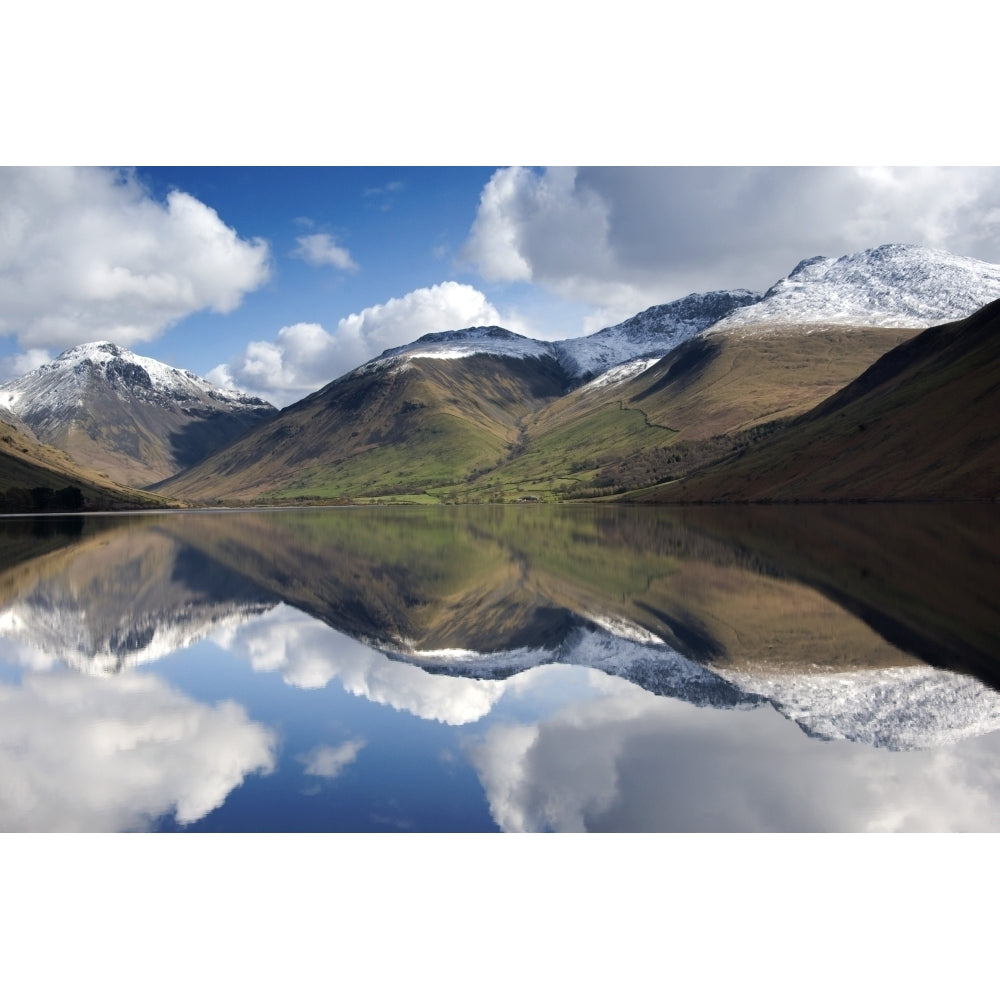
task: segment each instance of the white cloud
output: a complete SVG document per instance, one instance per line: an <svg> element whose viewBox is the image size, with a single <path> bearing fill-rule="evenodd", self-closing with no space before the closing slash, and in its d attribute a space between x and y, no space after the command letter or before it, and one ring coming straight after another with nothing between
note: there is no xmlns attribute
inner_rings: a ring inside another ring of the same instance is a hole
<svg viewBox="0 0 1000 1000"><path fill-rule="evenodd" d="M425 718L452 725L469 724L487 715L509 685L508 681L483 680L429 673L413 665L390 659L384 654L341 633L301 612L286 606L279 606L259 618L241 625L222 629L212 638L217 644L247 659L255 671L278 672L288 685L308 689L322 688L335 679L351 694Z"/></svg>
<svg viewBox="0 0 1000 1000"><path fill-rule="evenodd" d="M358 266L351 256L348 250L338 245L330 234L317 233L297 238L297 245L291 256L300 258L314 266L330 266L339 270L354 271L358 270Z"/></svg>
<svg viewBox="0 0 1000 1000"><path fill-rule="evenodd" d="M287 405L376 356L386 349L408 343L429 332L505 323L499 312L480 291L469 285L448 281L431 287L421 288L342 318L333 333L314 323L299 323L282 328L274 341L256 341L249 343L241 356L208 372L206 377L219 384L265 397L279 406Z"/></svg>
<svg viewBox="0 0 1000 1000"><path fill-rule="evenodd" d="M19 686L0 685L0 827L9 831L114 831L146 828L154 820L173 811L179 824L193 823L221 805L232 790L251 772L269 772L274 766L275 734L247 718L244 708L230 701L207 707L174 690L154 675L131 674L99 679L69 672L26 674Z"/></svg>
<svg viewBox="0 0 1000 1000"><path fill-rule="evenodd" d="M304 773L308 775L334 779L350 764L353 763L361 749L367 745L364 740L351 740L334 747L326 745L316 746L300 759L304 766Z"/></svg>
<svg viewBox="0 0 1000 1000"><path fill-rule="evenodd" d="M838 255L887 242L913 242L995 262L1000 261L1000 171L995 168L852 168L722 167L550 168L541 172L517 167L498 170L482 190L479 207L462 256L490 282L530 282L594 309L589 328L623 319L646 307L697 291L741 287L763 290L788 273L802 258L817 255Z"/></svg>
<svg viewBox="0 0 1000 1000"><path fill-rule="evenodd" d="M259 287L269 277L268 248L263 240L244 240L222 222L215 211L184 192L172 191L164 204L155 201L131 173L99 168L1 168L0 173L0 334L16 333L22 348L60 349L101 337L126 345L151 340L180 318L207 308L224 314L238 307L245 294Z"/></svg>
<svg viewBox="0 0 1000 1000"><path fill-rule="evenodd" d="M27 351L0 358L0 382L11 380L51 361L53 357L50 351L40 348L35 348Z"/></svg>

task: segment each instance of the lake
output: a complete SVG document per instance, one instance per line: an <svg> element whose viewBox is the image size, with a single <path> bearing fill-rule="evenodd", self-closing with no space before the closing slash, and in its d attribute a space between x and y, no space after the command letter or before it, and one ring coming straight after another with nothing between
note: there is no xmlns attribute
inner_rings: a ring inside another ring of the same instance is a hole
<svg viewBox="0 0 1000 1000"><path fill-rule="evenodd" d="M979 504L650 508L528 505L470 507L383 507L0 518L0 829L7 831L939 831L1000 829L1000 506Z"/></svg>

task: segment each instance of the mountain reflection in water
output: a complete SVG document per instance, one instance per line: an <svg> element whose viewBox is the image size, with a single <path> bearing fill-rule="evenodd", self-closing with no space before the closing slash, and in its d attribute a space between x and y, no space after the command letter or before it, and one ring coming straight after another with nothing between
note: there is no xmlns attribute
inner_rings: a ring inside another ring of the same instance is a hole
<svg viewBox="0 0 1000 1000"><path fill-rule="evenodd" d="M355 508L0 520L0 803L2 829L622 829L705 830L994 829L1000 820L1000 698L992 686L1000 676L997 511L990 505L643 509L602 507Z"/></svg>

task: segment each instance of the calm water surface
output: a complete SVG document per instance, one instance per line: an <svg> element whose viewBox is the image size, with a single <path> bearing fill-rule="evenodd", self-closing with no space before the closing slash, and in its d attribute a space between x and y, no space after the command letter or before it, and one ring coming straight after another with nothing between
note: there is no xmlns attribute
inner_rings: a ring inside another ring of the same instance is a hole
<svg viewBox="0 0 1000 1000"><path fill-rule="evenodd" d="M1000 508L990 505L830 506L670 510L570 507L376 508L0 519L0 830L298 831L843 831L1000 829Z"/></svg>

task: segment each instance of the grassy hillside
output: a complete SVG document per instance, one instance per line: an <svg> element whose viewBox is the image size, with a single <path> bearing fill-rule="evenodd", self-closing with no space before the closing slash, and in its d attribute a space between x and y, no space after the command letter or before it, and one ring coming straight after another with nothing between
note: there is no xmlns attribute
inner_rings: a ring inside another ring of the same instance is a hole
<svg viewBox="0 0 1000 1000"><path fill-rule="evenodd" d="M1000 498L1000 299L963 321L932 328L885 355L851 384L759 445L748 447L745 453L678 481L640 493L636 498L653 502L714 501L943 500Z"/></svg>
<svg viewBox="0 0 1000 1000"><path fill-rule="evenodd" d="M525 419L520 445L502 466L474 480L459 493L461 499L514 498L527 495L560 499L597 496L656 482L669 470L693 468L732 452L754 438L760 425L788 419L809 409L863 372L873 361L914 334L909 330L814 326L753 327L736 333L710 335L686 342L635 378L613 384L581 387Z"/></svg>
<svg viewBox="0 0 1000 1000"><path fill-rule="evenodd" d="M280 503L382 500L434 503L592 498L661 481L667 469L688 470L744 447L762 425L800 414L844 385L908 335L904 330L828 327L766 327L696 339L681 346L636 378L611 384L588 385L567 393L566 377L554 362L479 355L462 359L417 358L367 367L336 381L192 469L157 486L166 492L199 503Z"/></svg>
<svg viewBox="0 0 1000 1000"><path fill-rule="evenodd" d="M415 358L351 373L282 412L276 419L179 476L158 485L166 492L191 500L233 502L284 502L373 498L441 500L458 485L503 461L518 439L520 422L531 412L558 397L566 390L565 376L553 361L479 355L464 359Z"/></svg>

